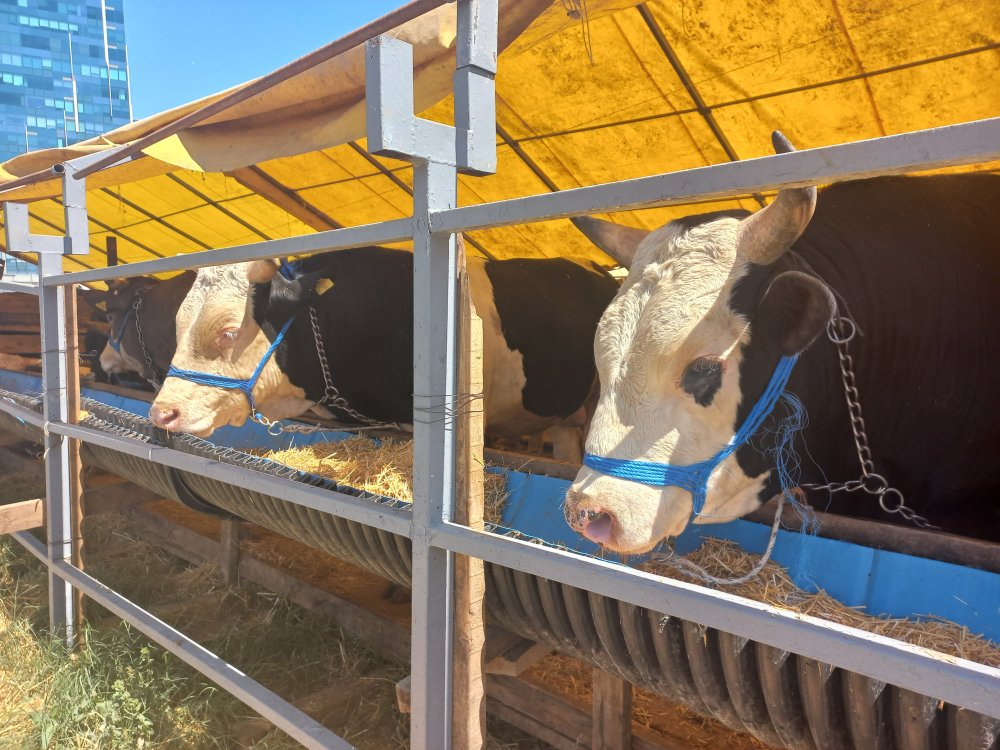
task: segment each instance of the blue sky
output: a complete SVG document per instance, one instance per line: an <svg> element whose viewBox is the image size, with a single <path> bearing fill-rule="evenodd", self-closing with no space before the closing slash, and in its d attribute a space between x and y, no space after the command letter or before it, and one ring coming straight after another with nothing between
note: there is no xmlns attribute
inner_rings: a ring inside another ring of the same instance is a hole
<svg viewBox="0 0 1000 750"><path fill-rule="evenodd" d="M135 119L140 119L267 73L404 4L405 0L157 0L123 0L131 79L131 92Z"/></svg>

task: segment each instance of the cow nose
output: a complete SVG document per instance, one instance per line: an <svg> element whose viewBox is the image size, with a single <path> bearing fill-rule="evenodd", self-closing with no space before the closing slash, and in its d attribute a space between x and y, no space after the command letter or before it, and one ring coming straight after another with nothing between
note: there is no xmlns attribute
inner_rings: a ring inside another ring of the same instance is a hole
<svg viewBox="0 0 1000 750"><path fill-rule="evenodd" d="M171 430L176 428L180 421L180 410L172 405L162 406L153 404L150 409L150 419L156 426L167 430Z"/></svg>

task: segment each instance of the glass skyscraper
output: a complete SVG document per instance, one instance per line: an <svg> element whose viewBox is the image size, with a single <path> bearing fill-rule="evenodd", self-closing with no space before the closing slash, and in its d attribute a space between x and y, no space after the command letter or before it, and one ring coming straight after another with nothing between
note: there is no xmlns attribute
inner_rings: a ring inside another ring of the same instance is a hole
<svg viewBox="0 0 1000 750"><path fill-rule="evenodd" d="M124 28L123 0L0 0L0 163L23 152L72 144L111 130L131 120L127 57Z"/></svg>

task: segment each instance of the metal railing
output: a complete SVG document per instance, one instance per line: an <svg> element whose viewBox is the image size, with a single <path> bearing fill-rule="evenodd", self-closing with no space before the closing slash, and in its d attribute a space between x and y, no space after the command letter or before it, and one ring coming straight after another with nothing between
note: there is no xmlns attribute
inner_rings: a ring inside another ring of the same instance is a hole
<svg viewBox="0 0 1000 750"><path fill-rule="evenodd" d="M77 174L91 156L67 163L62 170L68 230L65 238L41 239L27 233L27 211L7 206L8 248L40 252L40 313L42 317L44 416L33 420L44 427L47 471L48 546L44 554L32 537L16 537L49 566L53 625L62 628L73 621L71 587L116 603L118 613L166 648L182 639L180 656L309 747L344 747L344 742L330 733L321 734L290 704L261 699L245 681L228 679L226 669L196 650L190 641L71 566L66 530L70 528L67 439L86 441L236 485L273 493L287 502L310 507L411 538L413 552L411 741L414 747L437 749L450 747L453 554L463 554L686 619L816 659L1000 719L1000 670L949 657L895 640L695 585L559 550L481 532L450 522L455 500L453 424L439 416L456 405L456 232L590 213L682 203L695 198L722 198L763 190L1000 159L1000 118L540 195L459 208L456 194L457 172L484 174L495 170L493 79L496 69L497 0L460 0L454 127L423 121L412 114L412 58L408 44L384 36L370 41L366 49L369 148L375 153L406 159L414 164L413 217L103 269L62 273L62 254L88 251L83 182ZM64 295L69 284L411 239L414 244L414 447L412 513L210 461L167 448L152 447L71 423L67 415ZM0 409L16 413L18 408L0 401Z"/></svg>

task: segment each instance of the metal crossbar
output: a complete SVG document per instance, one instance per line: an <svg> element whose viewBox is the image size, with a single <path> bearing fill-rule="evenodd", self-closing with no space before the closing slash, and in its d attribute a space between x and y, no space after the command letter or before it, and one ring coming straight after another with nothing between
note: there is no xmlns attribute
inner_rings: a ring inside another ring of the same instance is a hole
<svg viewBox="0 0 1000 750"><path fill-rule="evenodd" d="M41 312L47 339L66 338L59 321L63 285L414 239L414 379L416 393L454 394L456 372L455 299L456 255L454 233L611 210L627 210L743 195L752 192L1000 159L1000 118L540 195L459 208L455 188L458 171L483 175L496 167L492 77L496 71L496 0L460 0L454 127L421 120L412 113L412 55L406 44L382 36L366 47L369 149L414 163L413 217L101 269L63 274L59 252L87 249L86 222L80 223L81 203L66 202L74 212L69 238L40 239L24 231L23 239L43 249L40 280ZM413 511L255 472L67 422L65 356L58 344L48 347L44 363L45 417L0 399L0 409L46 430L49 534L68 524L65 438L90 442L157 463L191 472L411 538L413 550L412 747L450 748L452 593L452 555L464 554L746 637L1000 718L1000 670L940 655L894 640L709 589L557 549L477 531L450 522L454 500L454 431L450 422L414 419ZM162 637L143 612L69 564L66 549L41 550L32 539L29 548L50 566L50 586L59 600L52 621L66 624L73 613L66 581L96 598L106 597L126 620L150 627L149 637ZM292 706L267 703L265 716L284 728L299 715ZM219 684L253 706L256 687L239 679ZM99 163L92 158L65 164L64 187L76 171ZM454 396L438 397L433 408L454 408ZM345 747L343 741L330 735L314 746ZM194 663L225 676L229 665ZM415 397L415 417L430 405Z"/></svg>
<svg viewBox="0 0 1000 750"><path fill-rule="evenodd" d="M11 536L64 580L127 622L166 650L172 653L229 692L239 697L242 701L306 747L321 749L349 750L352 746L322 725L218 656L76 567L61 561L50 564L45 545L28 532L16 532Z"/></svg>

